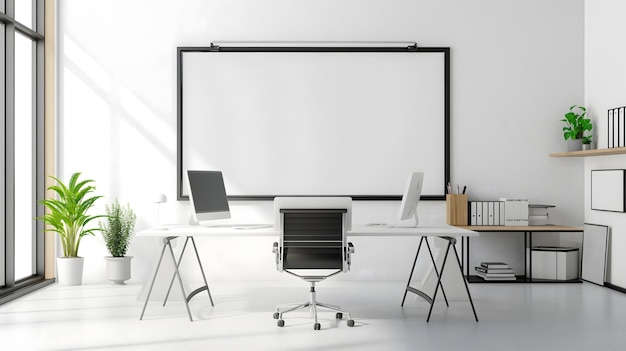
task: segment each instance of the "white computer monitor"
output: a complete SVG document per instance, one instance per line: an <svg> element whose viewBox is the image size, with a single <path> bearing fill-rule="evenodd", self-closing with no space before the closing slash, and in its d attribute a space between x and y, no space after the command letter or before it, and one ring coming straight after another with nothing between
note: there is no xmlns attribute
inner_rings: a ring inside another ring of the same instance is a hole
<svg viewBox="0 0 626 351"><path fill-rule="evenodd" d="M189 187L189 196L192 207L192 215L195 222L200 224L204 224L208 221L230 218L230 211L222 173L221 171L187 170L187 176Z"/></svg>
<svg viewBox="0 0 626 351"><path fill-rule="evenodd" d="M399 217L400 221L408 220L414 217L415 227L419 224L417 209L422 190L424 173L422 172L411 172L405 186L400 208ZM399 223L398 226L406 226L406 224L403 225Z"/></svg>

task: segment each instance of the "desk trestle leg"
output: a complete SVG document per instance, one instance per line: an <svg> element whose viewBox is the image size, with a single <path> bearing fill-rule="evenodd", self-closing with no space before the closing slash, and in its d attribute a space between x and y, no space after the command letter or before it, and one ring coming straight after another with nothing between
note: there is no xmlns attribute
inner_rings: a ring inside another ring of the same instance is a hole
<svg viewBox="0 0 626 351"><path fill-rule="evenodd" d="M200 259L193 237L188 236L182 249L178 260L177 261L170 242L178 237L168 237L163 239L164 244L154 276L152 280L140 318L142 320L150 296L166 249L169 249L174 267L174 272L166 295L163 304L165 306L175 279L178 278L181 290L190 321L193 321L192 315L188 303L194 296L205 290L207 291L212 307L214 305L202 265ZM186 295L179 269L187 244L189 240L191 240L201 272L203 279L205 285L193 291L188 295Z"/></svg>
<svg viewBox="0 0 626 351"><path fill-rule="evenodd" d="M205 275L195 243L194 237L188 236L186 239L177 262L177 269L179 268L186 248L190 239L192 244L203 279L205 285L198 288L193 291L185 298L188 303L194 296L203 291L206 290L208 294L212 307L214 304L212 298ZM165 306L172 288L176 274L172 278L164 301L162 306Z"/></svg>
<svg viewBox="0 0 626 351"><path fill-rule="evenodd" d="M469 289L467 281L463 276L462 271L462 264L455 246L456 240L457 239L453 239L454 241L453 243L449 243L448 248L451 245L454 251L457 262L458 265L461 271L461 276L464 283L467 294L471 305L472 309L476 322L478 322L478 319L474 304Z"/></svg>
<svg viewBox="0 0 626 351"><path fill-rule="evenodd" d="M448 256L450 251L450 247L452 247L461 273L473 312L476 321L478 321L477 315L467 283L463 276L463 271L456 247L455 248L456 239L452 237L440 237L443 239L448 241L448 243L442 264L440 271L441 273L437 270L434 258L430 249L430 247L426 238L422 236L409 278L402 302L401 306L403 307L407 292L412 292L423 298L430 303L430 307L427 319L427 322L429 322L439 288L440 286L447 306L449 306L441 281L441 277L444 271ZM432 298L423 292L410 286L411 280L419 254L421 246L422 240L426 240L427 245L438 281L437 282L434 293Z"/></svg>
<svg viewBox="0 0 626 351"><path fill-rule="evenodd" d="M408 291L416 294L423 298L432 305L433 301L427 294L419 290L410 286L410 285L416 264L421 248L422 243L425 242L436 274L438 278L438 283L441 287L445 302L447 307L449 306L447 298L444 290L441 284L440 275L435 262L430 246L426 237L421 237L418 247L414 262L409 276L404 294L401 305L403 307Z"/></svg>

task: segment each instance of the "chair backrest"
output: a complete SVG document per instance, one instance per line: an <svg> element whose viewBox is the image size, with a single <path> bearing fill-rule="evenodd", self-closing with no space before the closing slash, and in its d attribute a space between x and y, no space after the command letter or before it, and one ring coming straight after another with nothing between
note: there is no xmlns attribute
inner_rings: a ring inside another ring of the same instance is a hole
<svg viewBox="0 0 626 351"><path fill-rule="evenodd" d="M352 221L352 199L349 197L276 197L274 200L274 224L276 229L280 231L281 229L280 216L280 209L347 209L346 218L346 230L350 232Z"/></svg>
<svg viewBox="0 0 626 351"><path fill-rule="evenodd" d="M349 270L349 263L346 258L347 252L346 232L349 225L348 215L351 211L351 198L305 198L275 198L275 212L279 219L276 227L279 229L280 235L278 266L279 271L321 269L326 270L345 271Z"/></svg>

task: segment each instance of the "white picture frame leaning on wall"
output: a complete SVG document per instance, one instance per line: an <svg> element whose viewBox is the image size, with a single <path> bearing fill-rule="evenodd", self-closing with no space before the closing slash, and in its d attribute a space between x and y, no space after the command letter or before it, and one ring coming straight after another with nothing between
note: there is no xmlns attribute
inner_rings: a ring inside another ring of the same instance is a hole
<svg viewBox="0 0 626 351"><path fill-rule="evenodd" d="M582 256L582 269L581 278L585 281L599 285L603 287L606 280L606 272L607 252L609 237L609 226L586 223L584 225Z"/></svg>

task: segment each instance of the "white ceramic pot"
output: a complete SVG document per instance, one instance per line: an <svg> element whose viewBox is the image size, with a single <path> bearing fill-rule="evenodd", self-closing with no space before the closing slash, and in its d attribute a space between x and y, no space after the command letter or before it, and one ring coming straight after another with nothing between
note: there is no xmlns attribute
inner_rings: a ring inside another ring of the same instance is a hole
<svg viewBox="0 0 626 351"><path fill-rule="evenodd" d="M70 286L81 285L82 281L84 262L84 257L57 257L57 281L59 285L65 285Z"/></svg>
<svg viewBox="0 0 626 351"><path fill-rule="evenodd" d="M132 256L118 257L112 257L108 256L110 257L105 257L106 265L107 279L111 281L116 284L122 284L131 277L131 264Z"/></svg>
<svg viewBox="0 0 626 351"><path fill-rule="evenodd" d="M573 151L578 151L582 150L582 139L568 139L567 142L567 150L568 152Z"/></svg>

